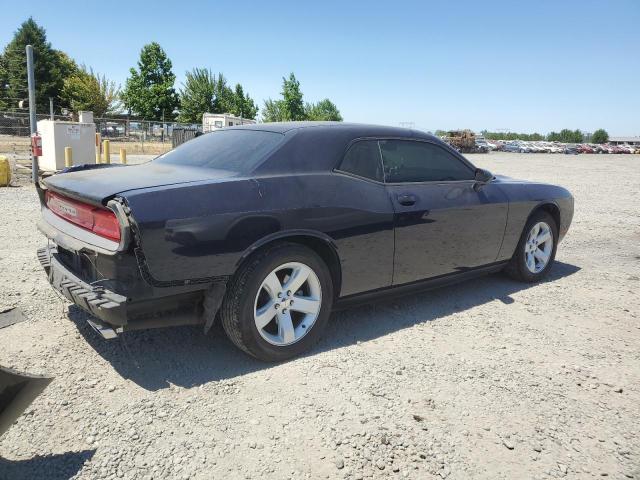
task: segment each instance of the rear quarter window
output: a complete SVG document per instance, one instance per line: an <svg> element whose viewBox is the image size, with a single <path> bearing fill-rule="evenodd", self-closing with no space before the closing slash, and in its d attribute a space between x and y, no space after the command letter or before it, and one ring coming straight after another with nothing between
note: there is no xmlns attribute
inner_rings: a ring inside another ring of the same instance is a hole
<svg viewBox="0 0 640 480"><path fill-rule="evenodd" d="M377 140L363 140L355 143L349 148L342 161L338 169L343 172L378 181L383 183L384 179L380 151Z"/></svg>

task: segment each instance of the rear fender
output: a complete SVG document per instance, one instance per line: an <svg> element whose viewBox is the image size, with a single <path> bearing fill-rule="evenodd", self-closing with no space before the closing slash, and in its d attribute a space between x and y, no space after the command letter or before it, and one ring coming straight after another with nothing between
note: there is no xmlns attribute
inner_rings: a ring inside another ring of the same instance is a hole
<svg viewBox="0 0 640 480"><path fill-rule="evenodd" d="M333 251L338 259L339 258L337 246L332 238L324 233L318 231L301 229L295 229L293 230L279 231L266 236L257 241L245 250L235 265L238 267L253 253L264 246L275 241L296 237L310 237L318 239L327 244Z"/></svg>

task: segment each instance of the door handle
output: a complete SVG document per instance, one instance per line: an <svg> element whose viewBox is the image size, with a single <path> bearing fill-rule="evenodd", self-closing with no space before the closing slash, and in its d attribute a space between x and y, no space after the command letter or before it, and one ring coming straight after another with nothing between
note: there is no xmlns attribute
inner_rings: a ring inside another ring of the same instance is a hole
<svg viewBox="0 0 640 480"><path fill-rule="evenodd" d="M407 206L411 206L415 204L418 198L414 195L409 193L410 194L398 194L397 196L397 200L400 205Z"/></svg>

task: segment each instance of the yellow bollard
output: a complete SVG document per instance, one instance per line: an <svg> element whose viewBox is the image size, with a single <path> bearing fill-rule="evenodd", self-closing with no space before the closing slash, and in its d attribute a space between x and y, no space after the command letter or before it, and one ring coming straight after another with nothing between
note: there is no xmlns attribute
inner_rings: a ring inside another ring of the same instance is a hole
<svg viewBox="0 0 640 480"><path fill-rule="evenodd" d="M73 166L72 152L72 148L67 146L66 148L65 146L65 167L67 168Z"/></svg>
<svg viewBox="0 0 640 480"><path fill-rule="evenodd" d="M3 155L0 155L0 187L9 186L11 181L11 166L7 157Z"/></svg>
<svg viewBox="0 0 640 480"><path fill-rule="evenodd" d="M120 163L124 165L126 165L127 164L126 149L124 148L120 148Z"/></svg>
<svg viewBox="0 0 640 480"><path fill-rule="evenodd" d="M103 143L103 163L108 164L110 163L110 141L108 140L104 140Z"/></svg>
<svg viewBox="0 0 640 480"><path fill-rule="evenodd" d="M95 137L95 146L96 160L96 164L102 163L101 162L101 134L96 132Z"/></svg>

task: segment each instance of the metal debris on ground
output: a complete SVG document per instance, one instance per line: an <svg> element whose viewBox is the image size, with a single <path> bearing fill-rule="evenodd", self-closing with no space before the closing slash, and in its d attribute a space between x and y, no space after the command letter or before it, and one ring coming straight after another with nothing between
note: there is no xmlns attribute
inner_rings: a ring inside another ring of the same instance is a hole
<svg viewBox="0 0 640 480"><path fill-rule="evenodd" d="M22 322L28 319L26 317L19 308L14 307L10 307L6 308L0 307L0 328L8 327L14 324Z"/></svg>

